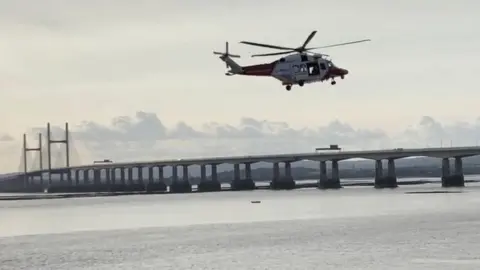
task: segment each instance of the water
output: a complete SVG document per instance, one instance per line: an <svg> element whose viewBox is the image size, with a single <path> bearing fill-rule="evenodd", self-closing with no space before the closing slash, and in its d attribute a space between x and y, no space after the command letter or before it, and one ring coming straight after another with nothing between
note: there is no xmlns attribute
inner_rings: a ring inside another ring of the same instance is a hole
<svg viewBox="0 0 480 270"><path fill-rule="evenodd" d="M436 194L405 194L405 192L443 190L438 183L415 186L403 186L395 190L375 190L370 187L350 187L339 190L325 191L315 190L234 192L87 198L21 201L0 201L0 269L241 269L476 269L480 269L480 184L468 183L466 188L448 189L463 191L462 193ZM251 200L261 200L259 204L252 204Z"/></svg>

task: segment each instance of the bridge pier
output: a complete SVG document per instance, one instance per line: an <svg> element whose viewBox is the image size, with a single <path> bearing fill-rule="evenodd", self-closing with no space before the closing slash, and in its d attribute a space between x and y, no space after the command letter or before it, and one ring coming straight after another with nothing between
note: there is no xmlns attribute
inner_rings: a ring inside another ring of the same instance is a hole
<svg viewBox="0 0 480 270"><path fill-rule="evenodd" d="M90 184L89 177L89 173L88 175L89 170L87 169L83 169L82 171L82 175L83 185L88 185Z"/></svg>
<svg viewBox="0 0 480 270"><path fill-rule="evenodd" d="M206 165L201 164L201 182L199 183L197 188L199 192L210 192L221 191L221 184L218 180L217 168L217 164L210 164L211 168L211 179L208 179L206 175Z"/></svg>
<svg viewBox="0 0 480 270"><path fill-rule="evenodd" d="M75 186L78 186L76 187L80 186L80 169L79 171L78 169L74 171L74 174Z"/></svg>
<svg viewBox="0 0 480 270"><path fill-rule="evenodd" d="M94 169L93 172L93 177L94 185L98 187L101 185L101 173L100 169Z"/></svg>
<svg viewBox="0 0 480 270"><path fill-rule="evenodd" d="M462 157L455 157L455 166L454 168L455 170L453 174L451 174L450 167L450 163L449 158L443 158L442 161L442 187L464 187L465 185L463 170L463 166Z"/></svg>
<svg viewBox="0 0 480 270"><path fill-rule="evenodd" d="M127 184L125 185L121 185L115 186L112 190L119 192L138 192L143 191L145 190L145 186L143 182L143 168L138 166L134 167L128 167L127 170ZM136 170L137 174L136 178L137 178L135 182L134 172L134 168Z"/></svg>
<svg viewBox="0 0 480 270"><path fill-rule="evenodd" d="M291 173L291 162L286 161L288 162L284 162L285 166L284 168L285 172L283 176L280 173L280 169L279 164L280 163L276 162L273 164L273 178L271 182L270 183L270 188L276 190L284 189L287 190L293 189L297 186L296 185Z"/></svg>
<svg viewBox="0 0 480 270"><path fill-rule="evenodd" d="M112 171L108 168L106 168L104 169L105 173L106 185L108 188L109 189L113 186L113 182L111 178L112 177L111 172Z"/></svg>
<svg viewBox="0 0 480 270"><path fill-rule="evenodd" d="M163 166L151 166L153 167L149 167L149 182L147 186L146 187L146 192L166 192L167 190L167 186L164 181ZM158 169L159 181L157 182L155 181L154 172L154 168L157 167Z"/></svg>
<svg viewBox="0 0 480 270"><path fill-rule="evenodd" d="M111 184L115 186L119 184L117 180L117 175L116 168L111 168L109 169L110 173Z"/></svg>
<svg viewBox="0 0 480 270"><path fill-rule="evenodd" d="M318 188L321 189L338 189L342 188L340 181L339 174L339 169L338 160L332 160L331 162L332 166L331 171L331 178L329 178L327 174L327 170L326 161L321 161L320 164L320 179L318 183Z"/></svg>
<svg viewBox="0 0 480 270"><path fill-rule="evenodd" d="M133 187L134 183L133 178L133 169L132 167L128 167L127 170L127 186L132 187Z"/></svg>
<svg viewBox="0 0 480 270"><path fill-rule="evenodd" d="M125 168L115 168L115 170L118 169L119 171L119 185L122 186L126 186L125 175Z"/></svg>
<svg viewBox="0 0 480 270"><path fill-rule="evenodd" d="M188 169L188 165L183 165L183 180L179 180L178 178L177 171L177 166L172 167L174 175L172 182L170 186L170 192L173 193L188 193L192 191L192 187L189 181Z"/></svg>
<svg viewBox="0 0 480 270"><path fill-rule="evenodd" d="M234 173L233 180L231 183L231 189L234 190L240 191L241 190L253 190L257 187L256 186L251 176L251 164L249 163L245 163L245 179L242 179L240 172L240 164L234 164Z"/></svg>
<svg viewBox="0 0 480 270"><path fill-rule="evenodd" d="M120 184L114 186L109 190L117 192L136 191L141 191L145 188L144 187L140 185L135 181L134 180L133 171L133 167L129 167L125 168L119 168L120 170ZM125 175L125 171L126 169L127 173ZM137 175L138 177L138 172Z"/></svg>
<svg viewBox="0 0 480 270"><path fill-rule="evenodd" d="M153 166L149 166L148 169L148 186L149 186L153 185L154 181L154 179Z"/></svg>
<svg viewBox="0 0 480 270"><path fill-rule="evenodd" d="M142 186L144 186L145 183L144 178L143 171L143 167L139 166L136 167L137 171L137 183Z"/></svg>
<svg viewBox="0 0 480 270"><path fill-rule="evenodd" d="M106 169L108 170L107 173L109 179L109 191L113 192L122 191L126 188L125 187L122 183L118 183L116 179L117 177L117 168L113 167L115 168Z"/></svg>
<svg viewBox="0 0 480 270"><path fill-rule="evenodd" d="M395 161L393 158L389 158L391 159L388 159L388 169L387 174L385 177L384 173L382 160L375 160L375 172L374 187L377 188L394 188L398 187L397 180L396 176Z"/></svg>
<svg viewBox="0 0 480 270"><path fill-rule="evenodd" d="M66 169L68 186L72 187L73 186L72 171L70 168L68 168Z"/></svg>

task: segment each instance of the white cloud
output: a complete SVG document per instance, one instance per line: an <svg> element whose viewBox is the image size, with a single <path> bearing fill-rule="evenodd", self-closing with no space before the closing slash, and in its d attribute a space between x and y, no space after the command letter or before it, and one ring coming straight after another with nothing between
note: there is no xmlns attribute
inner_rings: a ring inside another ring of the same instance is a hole
<svg viewBox="0 0 480 270"><path fill-rule="evenodd" d="M14 139L11 135L3 133L0 133L0 142L9 142L14 140Z"/></svg>
<svg viewBox="0 0 480 270"><path fill-rule="evenodd" d="M170 128L166 127L156 113L136 112L135 117L125 116L113 118L110 125L104 125L91 121L86 121L71 130L76 150L81 151L82 161L88 163L93 159L101 159L108 158L119 161L157 159L168 158L276 153L312 151L315 147L338 144L346 150L351 149L372 149L402 147L418 147L448 145L460 146L478 144L480 139L480 119L472 123L465 123L441 124L431 117L425 116L420 119L417 124L405 128L403 132L395 134L390 134L380 129L367 129L357 128L347 123L337 120L332 121L326 125L316 127L292 128L288 123L248 118L242 118L237 125L224 124L213 122L206 123L199 128L194 128L183 121ZM60 127L53 127L52 132L56 138L62 138ZM34 134L45 129L36 127L29 134Z"/></svg>
<svg viewBox="0 0 480 270"><path fill-rule="evenodd" d="M71 165L90 164L93 160L110 159L117 161L150 160L157 159L241 155L307 152L313 151L314 148L331 144L338 144L346 150L365 149L376 149L402 147L426 147L475 145L480 143L480 118L472 122L459 122L443 124L428 116L422 117L417 123L404 128L400 133L389 133L379 128L374 129L358 128L348 123L336 119L325 125L295 128L284 122L261 120L247 117L240 119L236 125L211 122L195 127L183 121L168 128L162 121L161 117L154 113L139 111L133 116L119 116L112 119L110 124L105 125L91 121L85 121L78 125L70 127L72 142ZM9 135L0 137L9 142L4 144L0 158L3 162L2 172L9 172L17 170L20 163L21 144L18 140L12 141ZM47 132L43 126L28 130L29 140L28 145L32 147L37 145L36 134ZM52 126L52 139L64 139L63 126ZM55 167L63 165L63 159L58 161L54 158ZM56 156L62 150L54 150Z"/></svg>
<svg viewBox="0 0 480 270"><path fill-rule="evenodd" d="M386 5L378 0L330 2L300 0L279 6L277 0L213 1L95 0L73 1L51 0L0 0L0 86L1 114L17 116L3 119L1 128L16 137L29 127L36 126L46 121L79 123L83 119L96 119L73 128L77 146L86 163L95 158L110 157L123 160L189 156L241 154L245 153L310 151L313 147L331 143L338 143L350 148L372 148L402 145L421 146L451 142L455 145L476 143L477 123L438 124L445 121L466 119L475 113L479 96L476 75L480 70L472 60L478 55L479 40L476 34L478 22L477 1L462 0L461 4L431 0L419 1L407 0ZM250 59L247 55L270 50L237 44L241 39L290 46L299 46L311 30L320 31L310 45L315 46L371 37L372 42L348 47L326 49L337 64L350 70L350 75L334 87L323 84L313 84L287 93L277 80L261 78L223 76L224 64L211 54L212 50L220 50L225 40L230 41L232 51L242 55L239 63L246 65L275 59ZM20 148L19 144L15 150L1 150L0 170L12 170ZM104 124L113 116L131 114L137 110L155 111L159 116L149 113L140 113L134 117L119 117L109 125ZM433 116L437 121L425 118L411 127L402 127L423 115ZM13 148L18 141L1 144ZM299 12L291 12L300 6L309 7ZM261 119L279 119L288 123L267 121ZM334 21L335 27L324 27ZM221 123L208 122L203 119L211 119Z"/></svg>

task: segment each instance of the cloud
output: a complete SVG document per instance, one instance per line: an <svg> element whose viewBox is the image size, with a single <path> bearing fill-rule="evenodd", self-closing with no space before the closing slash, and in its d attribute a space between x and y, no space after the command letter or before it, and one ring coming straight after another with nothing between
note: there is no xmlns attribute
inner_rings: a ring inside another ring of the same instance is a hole
<svg viewBox="0 0 480 270"><path fill-rule="evenodd" d="M127 142L150 141L155 141L165 139L167 135L167 129L163 124L156 114L144 112L141 111L136 113L134 118L127 116L120 116L113 119L110 126L101 125L92 121L86 121L79 125L79 129L75 133L77 138L81 140L101 142L116 141ZM179 128L183 132L189 132L184 128Z"/></svg>
<svg viewBox="0 0 480 270"><path fill-rule="evenodd" d="M165 126L159 116L154 113L139 111L133 116L120 116L113 118L110 124L106 125L91 121L85 121L72 129L71 133L76 148L82 146L86 152L80 154L83 163L90 163L90 159L101 159L108 158L118 161L141 160L188 157L285 153L304 152L309 152L317 147L338 144L345 149L375 149L401 147L419 147L447 145L460 146L480 144L480 118L471 123L463 122L448 124L443 124L428 116L424 116L415 124L405 128L402 132L395 134L390 134L380 129L357 128L350 124L337 120L333 120L325 125L299 128L294 128L285 122L278 122L248 118L241 118L237 125L208 122L197 128L189 125L185 122L181 122L170 128ZM61 136L61 127L52 127L53 137ZM43 130L35 127L34 133Z"/></svg>
<svg viewBox="0 0 480 270"><path fill-rule="evenodd" d="M14 139L11 135L3 133L0 133L0 142L10 142L14 140Z"/></svg>

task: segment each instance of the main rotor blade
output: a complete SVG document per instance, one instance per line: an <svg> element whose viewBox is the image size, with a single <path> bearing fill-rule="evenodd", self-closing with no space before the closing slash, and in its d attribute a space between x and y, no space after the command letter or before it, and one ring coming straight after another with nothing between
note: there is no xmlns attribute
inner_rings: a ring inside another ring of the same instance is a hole
<svg viewBox="0 0 480 270"><path fill-rule="evenodd" d="M255 42L242 41L239 43L250 45L262 47L272 48L272 49L289 50L294 50L294 48L285 47L273 45L257 43Z"/></svg>
<svg viewBox="0 0 480 270"><path fill-rule="evenodd" d="M305 50L308 50L317 49L333 47L346 45L358 43L369 41L372 41L369 39L363 39L365 40L361 40L349 42L343 43L335 44L324 46L309 48Z"/></svg>
<svg viewBox="0 0 480 270"><path fill-rule="evenodd" d="M307 38L302 46L302 48L304 48L305 50L305 48L315 35L318 32L316 31L312 31L312 32Z"/></svg>
<svg viewBox="0 0 480 270"><path fill-rule="evenodd" d="M251 57L267 56L271 56L280 55L288 54L294 52L293 50L291 51L280 52L274 53L260 54L252 55Z"/></svg>

